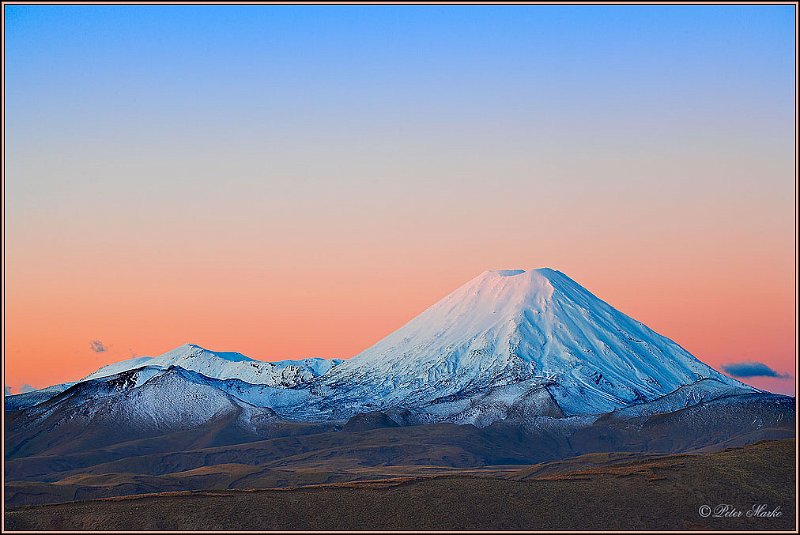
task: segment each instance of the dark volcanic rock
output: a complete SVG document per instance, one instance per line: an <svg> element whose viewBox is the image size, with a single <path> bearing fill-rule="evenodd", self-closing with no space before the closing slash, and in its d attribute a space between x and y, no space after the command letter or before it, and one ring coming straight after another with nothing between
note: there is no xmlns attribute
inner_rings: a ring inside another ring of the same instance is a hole
<svg viewBox="0 0 800 535"><path fill-rule="evenodd" d="M385 413L380 411L374 411L367 413L360 413L350 418L341 430L346 431L365 431L382 428L397 427L400 425Z"/></svg>

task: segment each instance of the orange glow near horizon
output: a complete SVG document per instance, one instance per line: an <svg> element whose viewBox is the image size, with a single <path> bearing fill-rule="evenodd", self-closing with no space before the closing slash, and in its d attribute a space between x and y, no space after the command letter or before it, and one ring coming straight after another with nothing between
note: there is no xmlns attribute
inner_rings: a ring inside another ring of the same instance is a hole
<svg viewBox="0 0 800 535"><path fill-rule="evenodd" d="M188 341L211 349L239 351L262 361L315 356L349 358L380 339L480 272L477 265L468 273L453 260L428 271L397 263L394 270L370 269L368 251L363 251L361 268L342 261L330 262L327 270L277 268L262 271L254 264L231 265L208 258L199 265L177 259L170 265L153 258L131 262L124 258L107 259L99 264L61 265L34 274L10 272L7 297L6 350L6 383L16 390L24 383L37 387L79 379L103 365L137 355L157 355ZM715 273L680 264L660 271L640 269L632 262L624 272L610 263L592 273L576 258L566 265L547 264L566 273L608 303L671 338L717 370L724 363L752 360L763 362L779 372L792 374L794 323L790 265L768 277L754 277L744 264L739 272ZM793 382L758 379L749 382L786 391L793 390ZM542 265L512 261L485 268L530 268ZM100 354L90 350L91 340L101 340L108 348ZM69 286L59 274L65 277L69 269Z"/></svg>

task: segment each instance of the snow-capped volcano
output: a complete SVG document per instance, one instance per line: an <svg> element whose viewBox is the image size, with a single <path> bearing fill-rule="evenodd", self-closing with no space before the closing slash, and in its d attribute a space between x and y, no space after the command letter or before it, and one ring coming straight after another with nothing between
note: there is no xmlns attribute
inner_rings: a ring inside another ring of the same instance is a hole
<svg viewBox="0 0 800 535"><path fill-rule="evenodd" d="M366 402L379 406L418 406L446 398L522 383L534 388L544 388L566 414L604 413L632 403L655 399L682 386L706 378L737 387L749 388L709 367L675 343L610 306L562 273L545 267L540 269L487 271L468 282L381 341L312 382L312 391L341 408Z"/></svg>
<svg viewBox="0 0 800 535"><path fill-rule="evenodd" d="M734 391L752 393L757 391L707 366L675 343L608 305L561 272L545 269L487 271L457 289L398 330L349 360L324 359L272 362L254 360L239 353L211 351L189 343L157 357L138 357L106 366L78 382L14 397L7 406L21 409L72 396L83 383L123 385L125 391L143 389L155 396L165 375L176 369L189 371L187 388L215 389L242 406L272 409L279 417L311 421L338 420L374 410L402 411L407 422L445 421L486 425L497 420L601 414L659 399L683 387L702 381L703 400ZM689 397L676 396L678 405L688 404Z"/></svg>
<svg viewBox="0 0 800 535"><path fill-rule="evenodd" d="M18 503L31 503L52 483L58 501L73 491L76 499L87 497L82 486L70 491L69 485L110 474L131 476L118 485L101 484L116 494L230 487L282 486L288 473L305 479L317 472L326 482L373 472L364 469L415 465L459 467L540 463L589 453L624 452L662 454L734 447L760 441L795 437L795 399L755 390L708 367L678 345L608 305L562 273L549 269L488 271L470 281L373 346L348 360L257 361L238 353L213 351L188 343L157 357L140 357L109 365L81 380L5 398L5 430L6 480L16 481ZM208 466L219 466L220 480Z"/></svg>
<svg viewBox="0 0 800 535"><path fill-rule="evenodd" d="M70 490L63 483L110 475L131 475L130 483L102 486L118 493L215 488L233 480L218 478L203 467L248 469L233 479L250 489L265 481L272 485L296 471L303 479L316 470L328 481L339 479L335 469L360 474L367 467L441 465L450 467L534 463L598 452L674 453L744 445L760 440L794 438L794 399L752 389L711 369L676 344L608 305L561 273L549 269L488 271L473 279L370 348L348 360L257 361L238 353L213 351L188 343L157 357L140 357L109 365L79 381L4 398L6 480L17 481L20 504L39 497L46 481L60 501ZM81 486L74 488L75 499L86 497ZM185 474L186 484L172 478L172 474Z"/></svg>

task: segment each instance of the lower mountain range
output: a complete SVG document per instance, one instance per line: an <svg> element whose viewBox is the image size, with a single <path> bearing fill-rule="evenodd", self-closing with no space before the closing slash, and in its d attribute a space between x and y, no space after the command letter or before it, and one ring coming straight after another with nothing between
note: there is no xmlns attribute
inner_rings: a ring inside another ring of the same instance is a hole
<svg viewBox="0 0 800 535"><path fill-rule="evenodd" d="M625 452L647 455L715 451L768 439L795 437L795 399L755 389L711 368L672 341L608 305L561 272L546 269L488 271L473 279L373 346L350 359L310 359L275 362L257 361L239 353L213 351L188 343L157 357L139 357L105 366L81 380L5 397L5 498L8 505L45 503L169 490L279 487L392 477L422 471L445 474L448 470L534 464L592 453Z"/></svg>

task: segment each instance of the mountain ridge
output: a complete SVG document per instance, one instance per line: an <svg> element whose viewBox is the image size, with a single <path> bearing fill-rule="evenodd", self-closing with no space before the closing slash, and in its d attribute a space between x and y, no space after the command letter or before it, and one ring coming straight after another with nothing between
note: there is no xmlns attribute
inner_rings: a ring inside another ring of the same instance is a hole
<svg viewBox="0 0 800 535"><path fill-rule="evenodd" d="M509 418L563 417L606 414L661 399L664 410L686 404L688 399L679 395L663 399L689 385L704 384L693 389L700 400L726 394L758 391L704 364L679 345L619 311L559 271L547 267L530 270L512 269L484 271L366 350L347 360L317 358L271 362L255 360L241 353L212 351L195 344L185 344L156 357L137 357L105 366L78 382L97 381L98 393L116 376L138 370L135 381L123 384L129 389L143 388L176 367L197 375L182 377L201 391L210 387L246 406L268 409L284 419L304 421L336 421L375 411L408 410L408 423L455 422L483 425ZM6 399L8 409L23 410L43 404L75 387L70 382Z"/></svg>

